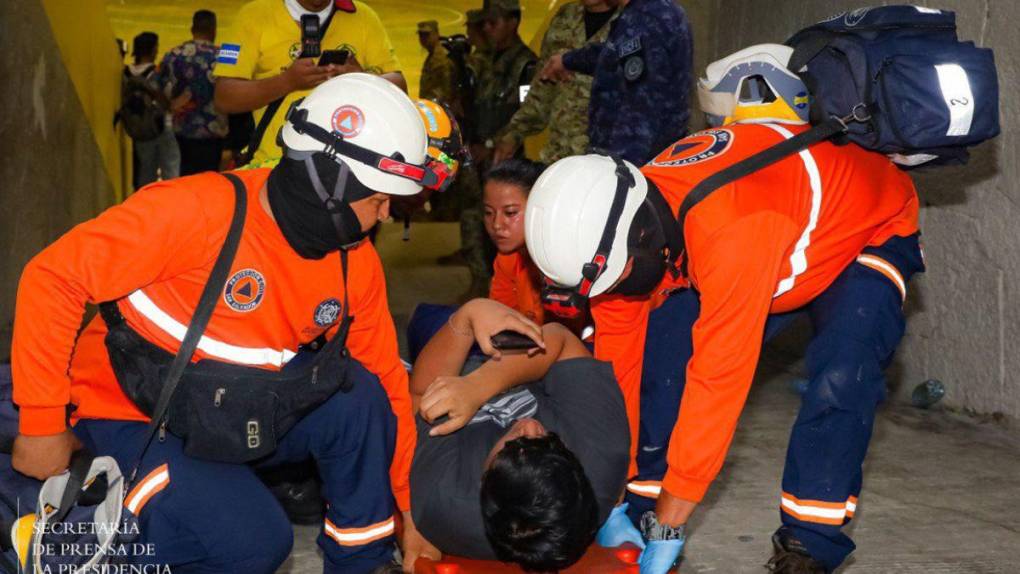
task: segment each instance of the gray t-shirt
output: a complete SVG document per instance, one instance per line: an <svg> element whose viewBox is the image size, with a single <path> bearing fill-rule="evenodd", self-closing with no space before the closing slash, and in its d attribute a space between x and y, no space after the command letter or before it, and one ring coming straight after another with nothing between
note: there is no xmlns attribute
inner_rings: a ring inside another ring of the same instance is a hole
<svg viewBox="0 0 1020 574"><path fill-rule="evenodd" d="M628 465L630 438L624 403L610 364L589 358L578 358L556 362L542 380L516 389L525 389L534 396L538 411L533 415L548 431L557 433L569 449L578 457L594 490L599 509L599 523L607 518L624 487ZM445 553L479 559L496 559L485 536L480 505L480 486L484 462L492 448L507 431L496 417L476 417L475 421L451 435L433 438L428 435L430 425L417 416L418 440L411 473L411 510L416 525L424 537ZM527 398L518 394L513 403L526 404ZM505 394L489 402L507 404ZM524 408L521 413L532 412L531 408Z"/></svg>

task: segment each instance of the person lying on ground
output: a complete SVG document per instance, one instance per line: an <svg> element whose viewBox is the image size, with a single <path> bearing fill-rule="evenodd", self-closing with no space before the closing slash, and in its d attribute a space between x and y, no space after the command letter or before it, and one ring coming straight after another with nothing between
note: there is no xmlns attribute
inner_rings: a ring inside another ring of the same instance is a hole
<svg viewBox="0 0 1020 574"><path fill-rule="evenodd" d="M570 566L581 558L624 490L628 460L629 434L624 403L610 365L593 359L586 347L565 327L554 323L539 327L515 311L493 300L475 299L459 309L422 350L414 367L410 383L419 436L412 472L412 516L421 534L443 552L479 559L494 559L518 564L527 571L556 571ZM544 347L525 352L501 352L493 348L491 336L507 328L544 342ZM464 364L475 340L490 358L473 371Z"/></svg>

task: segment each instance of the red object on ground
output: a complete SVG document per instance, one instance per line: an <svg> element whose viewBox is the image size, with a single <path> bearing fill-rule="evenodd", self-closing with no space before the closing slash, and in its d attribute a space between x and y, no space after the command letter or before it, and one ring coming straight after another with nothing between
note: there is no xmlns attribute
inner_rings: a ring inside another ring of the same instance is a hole
<svg viewBox="0 0 1020 574"><path fill-rule="evenodd" d="M637 547L628 544L619 548L609 549L593 545L578 563L561 572L565 574L637 574L639 570L636 563L640 552ZM524 571L518 567L495 561L475 560L446 555L441 561L435 562L427 558L419 558L415 564L415 574L519 574Z"/></svg>

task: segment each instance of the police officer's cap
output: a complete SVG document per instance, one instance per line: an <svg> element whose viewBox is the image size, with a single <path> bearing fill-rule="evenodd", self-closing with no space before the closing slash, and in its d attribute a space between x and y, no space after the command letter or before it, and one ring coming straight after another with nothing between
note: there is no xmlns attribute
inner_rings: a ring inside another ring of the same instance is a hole
<svg viewBox="0 0 1020 574"><path fill-rule="evenodd" d="M417 27L418 33L437 33L438 35L439 29L438 22L434 20L429 20L427 21L418 22Z"/></svg>

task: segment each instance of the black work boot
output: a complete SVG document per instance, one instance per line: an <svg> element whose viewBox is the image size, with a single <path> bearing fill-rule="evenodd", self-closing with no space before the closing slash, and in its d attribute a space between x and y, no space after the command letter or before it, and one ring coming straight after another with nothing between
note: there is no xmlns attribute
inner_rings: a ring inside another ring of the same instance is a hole
<svg viewBox="0 0 1020 574"><path fill-rule="evenodd" d="M774 552L772 557L765 566L770 572L781 574L828 574L828 569L820 562L813 558L801 542L794 537L787 527L781 527L774 533L772 540Z"/></svg>

